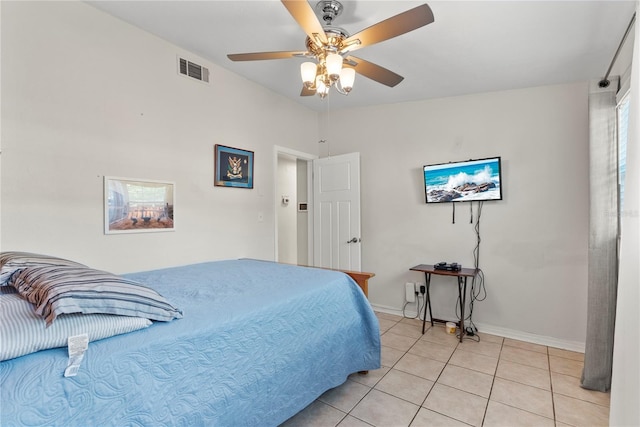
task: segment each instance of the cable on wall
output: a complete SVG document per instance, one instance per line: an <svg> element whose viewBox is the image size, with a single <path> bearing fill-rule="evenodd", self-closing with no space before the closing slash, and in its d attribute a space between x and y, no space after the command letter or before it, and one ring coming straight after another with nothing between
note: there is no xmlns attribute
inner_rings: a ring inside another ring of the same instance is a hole
<svg viewBox="0 0 640 427"><path fill-rule="evenodd" d="M469 204L470 208L470 224L474 223L473 222L473 203L471 203Z"/></svg>
<svg viewBox="0 0 640 427"><path fill-rule="evenodd" d="M475 301L481 301L485 300L487 296L483 271L479 267L481 237L480 230L480 220L484 201L478 201L477 216L474 228L476 239L476 245L473 251L474 267L479 273L472 278L470 292L469 315L465 317L465 321L469 326L466 327L466 338L480 341L477 328L473 322L472 318L474 305ZM461 303L460 297L458 297L456 307L457 318L461 317L460 311Z"/></svg>
<svg viewBox="0 0 640 427"><path fill-rule="evenodd" d="M476 223L474 229L476 236L476 246L473 251L474 259L474 268L478 270L478 274L472 280L470 295L469 316L468 320L470 325L467 329L471 328L471 331L475 334L477 334L477 329L472 319L474 302L485 300L487 295L485 286L484 273L480 268L480 245L481 241L480 226L480 220L484 201L478 202Z"/></svg>

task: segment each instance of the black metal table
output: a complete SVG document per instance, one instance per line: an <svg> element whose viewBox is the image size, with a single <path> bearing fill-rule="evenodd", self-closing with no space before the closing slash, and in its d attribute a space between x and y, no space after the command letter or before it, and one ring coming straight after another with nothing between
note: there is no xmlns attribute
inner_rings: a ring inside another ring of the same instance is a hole
<svg viewBox="0 0 640 427"><path fill-rule="evenodd" d="M460 330L460 342L462 342L465 333L464 322L464 312L466 301L467 278L475 278L479 271L478 269L464 268L456 271L437 269L433 265L421 264L410 268L411 271L419 271L425 273L426 287L425 285L426 297L423 321L422 334L424 334L426 321L427 307L429 310L432 327L435 322L446 323L446 320L438 319L433 318L433 314L431 306L430 291L431 274L454 277L457 278L459 299L461 304L460 318L458 323Z"/></svg>

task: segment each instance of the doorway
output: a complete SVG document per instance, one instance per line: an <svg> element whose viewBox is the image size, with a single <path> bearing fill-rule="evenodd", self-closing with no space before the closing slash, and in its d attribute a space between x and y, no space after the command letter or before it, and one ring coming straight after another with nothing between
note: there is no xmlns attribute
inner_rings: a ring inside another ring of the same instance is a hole
<svg viewBox="0 0 640 427"><path fill-rule="evenodd" d="M274 151L275 188L275 261L292 264L313 265L313 254L312 239L313 235L312 200L312 162L317 156L283 147L275 146Z"/></svg>

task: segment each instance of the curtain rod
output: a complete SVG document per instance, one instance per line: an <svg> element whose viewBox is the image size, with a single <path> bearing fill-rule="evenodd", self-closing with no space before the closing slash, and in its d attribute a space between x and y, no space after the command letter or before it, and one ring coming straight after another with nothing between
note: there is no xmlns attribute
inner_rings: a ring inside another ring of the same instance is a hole
<svg viewBox="0 0 640 427"><path fill-rule="evenodd" d="M635 21L636 13L634 12L629 24L623 37L616 51L608 69L603 79L599 83L599 87L604 88L608 87L610 83L608 79L609 75L621 49L623 46L629 33ZM640 41L635 41L638 42Z"/></svg>

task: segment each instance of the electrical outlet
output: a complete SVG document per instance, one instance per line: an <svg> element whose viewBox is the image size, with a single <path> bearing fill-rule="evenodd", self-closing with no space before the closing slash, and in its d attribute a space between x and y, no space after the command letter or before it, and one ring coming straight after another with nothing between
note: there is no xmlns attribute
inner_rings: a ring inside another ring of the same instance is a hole
<svg viewBox="0 0 640 427"><path fill-rule="evenodd" d="M418 292L421 294L425 294L426 292L425 284L421 282L417 282L415 285L416 289L416 292Z"/></svg>
<svg viewBox="0 0 640 427"><path fill-rule="evenodd" d="M415 302L415 284L411 282L407 282L405 285L405 294L406 292L405 298L406 302Z"/></svg>

